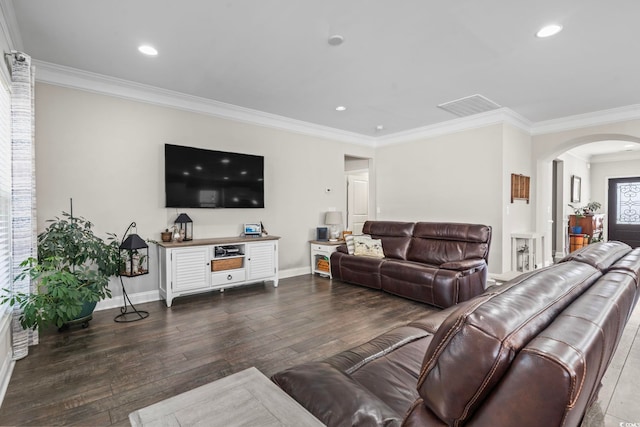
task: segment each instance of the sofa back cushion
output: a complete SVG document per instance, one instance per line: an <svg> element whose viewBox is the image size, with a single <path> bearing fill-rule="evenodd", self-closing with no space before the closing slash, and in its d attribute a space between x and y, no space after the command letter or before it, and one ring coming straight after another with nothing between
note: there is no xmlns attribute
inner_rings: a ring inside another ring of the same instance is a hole
<svg viewBox="0 0 640 427"><path fill-rule="evenodd" d="M624 243L617 241L611 241L607 242L600 242L588 245L571 253L558 262L577 261L587 263L602 271L606 271L623 256L631 250L630 246Z"/></svg>
<svg viewBox="0 0 640 427"><path fill-rule="evenodd" d="M611 266L610 271L619 271L624 272L630 275L634 280L636 284L636 288L640 288L640 247L632 250L623 258L619 260Z"/></svg>
<svg viewBox="0 0 640 427"><path fill-rule="evenodd" d="M628 316L634 305L635 284L632 277L618 271L612 271L601 278L557 317L552 324L536 336L516 357L507 373L491 395L478 409L468 424L479 427L506 425L517 416L518 427L560 426L579 426L587 408L596 398L600 382L620 341ZM531 396L545 396L538 399Z"/></svg>
<svg viewBox="0 0 640 427"><path fill-rule="evenodd" d="M418 391L428 409L448 425L458 425L469 417L500 380L519 351L533 338L553 321L555 317L596 281L603 273L586 263L568 262L545 269L538 270L502 286L495 287L465 304L451 314L438 329L425 356L418 384Z"/></svg>
<svg viewBox="0 0 640 427"><path fill-rule="evenodd" d="M363 227L363 233L369 235L374 239L381 239L385 258L406 259L406 255L414 228L414 223L405 222L383 221L366 221Z"/></svg>
<svg viewBox="0 0 640 427"><path fill-rule="evenodd" d="M408 260L436 266L449 262L453 262L471 259L488 259L491 236L491 226L475 224L451 223L420 222L415 224L411 241L407 255Z"/></svg>

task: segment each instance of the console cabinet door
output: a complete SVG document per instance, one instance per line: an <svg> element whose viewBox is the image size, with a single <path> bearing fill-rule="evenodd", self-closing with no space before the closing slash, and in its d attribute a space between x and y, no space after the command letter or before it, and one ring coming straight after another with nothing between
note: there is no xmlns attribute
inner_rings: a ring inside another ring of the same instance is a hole
<svg viewBox="0 0 640 427"><path fill-rule="evenodd" d="M172 288L174 292L204 289L209 287L211 274L210 269L210 249L207 245L202 247L183 248L172 251Z"/></svg>
<svg viewBox="0 0 640 427"><path fill-rule="evenodd" d="M247 280L254 280L266 278L272 278L276 274L275 269L275 244L272 242L266 242L264 243L253 243L248 245L248 253L246 257L248 266L247 275Z"/></svg>

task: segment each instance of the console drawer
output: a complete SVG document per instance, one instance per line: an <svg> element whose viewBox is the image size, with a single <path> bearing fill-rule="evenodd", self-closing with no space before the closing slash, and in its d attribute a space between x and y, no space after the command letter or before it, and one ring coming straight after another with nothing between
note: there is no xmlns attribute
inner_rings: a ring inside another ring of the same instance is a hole
<svg viewBox="0 0 640 427"><path fill-rule="evenodd" d="M224 285L236 283L245 281L246 277L244 269L239 269L237 270L230 270L214 273L212 273L211 278L211 287L223 287Z"/></svg>

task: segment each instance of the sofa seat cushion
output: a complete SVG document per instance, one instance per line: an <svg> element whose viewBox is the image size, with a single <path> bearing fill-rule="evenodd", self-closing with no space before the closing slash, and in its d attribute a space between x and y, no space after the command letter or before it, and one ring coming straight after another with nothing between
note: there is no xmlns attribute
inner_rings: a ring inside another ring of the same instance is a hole
<svg viewBox="0 0 640 427"><path fill-rule="evenodd" d="M567 262L545 269L541 269L521 280L516 280L478 297L453 312L438 329L425 356L421 375L418 384L419 393L426 406L442 420L452 425L461 424L470 416L500 380L519 351L534 337L551 323L555 317L596 281L603 274L590 265L578 262Z"/></svg>
<svg viewBox="0 0 640 427"><path fill-rule="evenodd" d="M324 361L337 369L349 375L355 372L370 361L384 356L400 347L417 340L432 335L432 334L418 327L403 326L391 330L363 344L337 354Z"/></svg>
<svg viewBox="0 0 640 427"><path fill-rule="evenodd" d="M355 283L376 289L381 289L380 280L380 268L385 259L381 259L361 256L356 256L345 254L338 252L334 252L331 257L332 270L334 265L339 266L339 276L343 281Z"/></svg>
<svg viewBox="0 0 640 427"><path fill-rule="evenodd" d="M398 426L404 414L399 414L388 406L376 396L347 375L341 372L329 364L321 362L315 362L298 365L273 375L272 380L283 390L326 425L335 426Z"/></svg>
<svg viewBox="0 0 640 427"><path fill-rule="evenodd" d="M352 374L352 378L379 398L395 411L403 416L409 408L418 397L417 385L422 359L432 339L432 335L425 337L407 344L395 350L390 354L377 358L364 365Z"/></svg>
<svg viewBox="0 0 640 427"><path fill-rule="evenodd" d="M399 426L406 412L418 396L416 386L423 356L433 335L417 327L402 326L385 333L361 345L333 356L321 362L312 362L293 367L273 375L272 380L325 424L336 425Z"/></svg>
<svg viewBox="0 0 640 427"><path fill-rule="evenodd" d="M380 274L381 286L384 291L418 301L428 303L440 307L448 307L450 301L456 301L458 289L455 285L456 277L462 273L452 270L439 269L435 266L407 261L388 260L380 267Z"/></svg>

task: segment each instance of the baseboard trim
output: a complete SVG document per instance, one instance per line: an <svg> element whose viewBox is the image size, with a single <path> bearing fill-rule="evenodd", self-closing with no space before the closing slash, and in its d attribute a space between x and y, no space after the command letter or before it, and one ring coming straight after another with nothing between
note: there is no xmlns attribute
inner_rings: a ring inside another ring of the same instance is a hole
<svg viewBox="0 0 640 427"><path fill-rule="evenodd" d="M311 273L311 271L310 267L298 267L300 268L295 268L284 270L279 271L279 278L281 279L298 276L309 274Z"/></svg>
<svg viewBox="0 0 640 427"><path fill-rule="evenodd" d="M159 290L152 291L140 292L132 294L128 294L129 298L133 304L141 304L143 303L157 301L161 299L160 297ZM97 311L120 307L124 306L124 299L122 295L120 295L113 298L105 300L99 301L95 309Z"/></svg>
<svg viewBox="0 0 640 427"><path fill-rule="evenodd" d="M129 294L128 295L133 304L139 304L162 300L159 290L152 291L148 291ZM119 295L110 299L99 301L95 309L97 311L98 311L121 307L124 305L123 296ZM301 268L296 268L284 270L280 270L278 276L281 279L303 275L310 274L310 267L299 267Z"/></svg>

